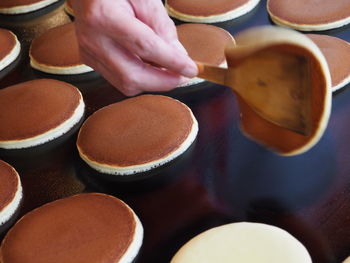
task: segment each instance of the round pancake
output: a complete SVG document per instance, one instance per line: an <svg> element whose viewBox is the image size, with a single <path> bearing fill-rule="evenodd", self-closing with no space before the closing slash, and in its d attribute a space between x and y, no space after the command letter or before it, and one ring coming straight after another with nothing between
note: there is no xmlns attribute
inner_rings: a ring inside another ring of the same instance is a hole
<svg viewBox="0 0 350 263"><path fill-rule="evenodd" d="M5 237L1 245L0 262L5 263L45 263L49 262L54 263L77 263L96 262L103 263L132 262L138 252L142 242L143 230L141 223L131 208L117 198L108 195L91 193L77 195L49 203L30 212L21 218L10 230Z"/></svg>
<svg viewBox="0 0 350 263"><path fill-rule="evenodd" d="M229 42L234 43L234 40L230 33L223 29L212 25L200 24L183 24L176 27L179 40L187 51L190 57L195 61L203 63L208 64L225 67L226 66L225 49L226 46ZM187 83L181 86L186 86L198 83L205 81L200 78L193 78Z"/></svg>
<svg viewBox="0 0 350 263"><path fill-rule="evenodd" d="M20 48L21 50L20 44L15 34L8 30L0 28L0 70L4 69L6 67L16 60L20 53Z"/></svg>
<svg viewBox="0 0 350 263"><path fill-rule="evenodd" d="M72 4L72 0L66 0L65 3L65 4L64 8L67 13L72 16L74 16L73 6Z"/></svg>
<svg viewBox="0 0 350 263"><path fill-rule="evenodd" d="M234 36L238 47L245 47L251 45L255 45L260 46L265 43L267 45L272 42L275 46L275 50L297 55L308 59L310 68L311 94L311 103L310 107L311 119L311 130L309 136L305 136L278 126L262 118L241 98L237 96L239 104L241 121L241 131L248 137L281 155L293 155L300 154L308 150L316 144L322 136L327 126L330 114L332 98L331 87L331 78L326 60L316 44L304 35L291 30L275 27L259 27L248 30ZM285 34L283 38L274 35L274 30L285 31ZM235 66L235 62L228 59L228 63L231 67ZM243 52L242 48L236 51L237 55ZM256 44L258 40L261 44Z"/></svg>
<svg viewBox="0 0 350 263"><path fill-rule="evenodd" d="M13 149L25 148L45 143L58 137L69 131L82 118L84 111L84 103L81 95L78 89L67 83L50 79L38 79L17 84L0 90L0 148Z"/></svg>
<svg viewBox="0 0 350 263"><path fill-rule="evenodd" d="M81 158L90 166L97 171L108 174L124 175L147 171L166 163L170 161L186 151L195 139L198 131L198 124L190 109L182 103L174 99L168 97L157 95L144 95L137 97L128 99L121 102L110 105L99 110L89 117L82 126L78 135L77 145Z"/></svg>
<svg viewBox="0 0 350 263"><path fill-rule="evenodd" d="M346 0L315 0L311 1L299 0L267 0L267 9L271 18L276 24L293 28L298 30L309 31L315 31L326 30L340 27L350 23L350 1Z"/></svg>
<svg viewBox="0 0 350 263"><path fill-rule="evenodd" d="M4 224L12 217L19 206L22 198L22 188L20 178L18 174L15 169L4 161L0 160L0 219L0 225Z"/></svg>
<svg viewBox="0 0 350 263"><path fill-rule="evenodd" d="M233 19L242 16L250 11L258 4L260 0L217 0L213 1L209 0L165 0L165 6L170 16L183 21L192 22L212 23L221 22Z"/></svg>
<svg viewBox="0 0 350 263"><path fill-rule="evenodd" d="M0 3L0 13L5 14L19 14L26 13L41 9L54 3L60 0L1 0Z"/></svg>
<svg viewBox="0 0 350 263"><path fill-rule="evenodd" d="M244 222L229 224L210 229L198 235L185 244L175 255L170 263L191 263L195 262L208 263L216 262L225 263L239 262L240 263L250 263L254 262L265 263L312 263L311 258L305 247L296 239L286 231L271 225L256 223L249 223Z"/></svg>
<svg viewBox="0 0 350 263"><path fill-rule="evenodd" d="M343 262L344 263L350 263L350 257L346 258Z"/></svg>
<svg viewBox="0 0 350 263"><path fill-rule="evenodd" d="M54 74L79 74L92 71L93 69L83 64L80 57L78 42L75 33L74 23L69 23L64 25L53 28L47 31L32 41L30 48L30 62L32 67L43 72Z"/></svg>
<svg viewBox="0 0 350 263"><path fill-rule="evenodd" d="M307 36L319 47L326 59L328 64L331 76L332 82L332 90L333 92L349 84L350 80L350 43L336 37L326 35L308 34Z"/></svg>

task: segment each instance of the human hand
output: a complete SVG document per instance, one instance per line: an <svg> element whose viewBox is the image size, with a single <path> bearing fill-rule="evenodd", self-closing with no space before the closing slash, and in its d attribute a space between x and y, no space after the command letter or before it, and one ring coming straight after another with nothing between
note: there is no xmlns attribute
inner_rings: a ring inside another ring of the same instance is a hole
<svg viewBox="0 0 350 263"><path fill-rule="evenodd" d="M176 27L165 11L161 0L78 0L73 2L77 37L79 42L81 57L84 63L92 67L99 72L113 85L127 96L135 95L143 91L164 91L169 90L184 82L184 76L190 78L197 76L197 68L195 64L189 57L177 38Z"/></svg>

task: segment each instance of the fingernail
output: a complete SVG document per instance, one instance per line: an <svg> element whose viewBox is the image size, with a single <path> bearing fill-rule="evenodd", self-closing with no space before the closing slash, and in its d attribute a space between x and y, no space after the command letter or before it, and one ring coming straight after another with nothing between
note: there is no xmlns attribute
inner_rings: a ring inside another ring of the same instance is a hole
<svg viewBox="0 0 350 263"><path fill-rule="evenodd" d="M190 64L187 64L183 70L181 72L182 75L187 77L191 78L195 77L198 73L198 69L196 65L193 61L190 61Z"/></svg>

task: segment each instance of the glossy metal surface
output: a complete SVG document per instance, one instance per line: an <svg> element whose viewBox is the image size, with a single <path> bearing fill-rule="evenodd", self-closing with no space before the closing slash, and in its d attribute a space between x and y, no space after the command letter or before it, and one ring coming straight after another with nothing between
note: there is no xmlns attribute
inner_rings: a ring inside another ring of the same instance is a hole
<svg viewBox="0 0 350 263"><path fill-rule="evenodd" d="M334 94L332 112L328 128L320 142L307 153L293 157L280 157L243 136L239 129L239 113L236 101L231 89L208 83L191 87L174 90L166 94L182 101L191 107L199 123L199 136L184 162L174 162L163 170L158 171L158 175L169 180L156 185L135 188L131 185L123 186L115 182L110 183L83 173L75 149L75 136L64 138L51 146L32 152L0 152L0 158L8 161L17 169L23 182L25 199L20 214L21 215L47 202L81 192L94 191L106 192L121 198L131 206L139 216L145 228L144 244L137 262L168 262L178 248L195 235L209 228L229 222L248 221L268 223L285 229L295 236L307 247L316 263L331 263L340 262L350 255L350 91L349 86ZM67 81L75 85L82 91L87 107L87 116L103 106L125 99L122 95L96 74L67 77L57 77L40 73L29 67L28 48L31 39L49 28L69 22L71 18L63 12L63 0L53 6L36 14L12 17L0 16L0 26L11 29L19 36L23 47L21 56L14 65L0 73L0 88L33 78L52 77ZM218 25L227 29L233 34L249 27L271 23L266 12L266 1L262 1L251 13L239 19ZM338 30L323 32L350 41L350 27L345 27ZM128 187L131 191L122 191Z"/></svg>

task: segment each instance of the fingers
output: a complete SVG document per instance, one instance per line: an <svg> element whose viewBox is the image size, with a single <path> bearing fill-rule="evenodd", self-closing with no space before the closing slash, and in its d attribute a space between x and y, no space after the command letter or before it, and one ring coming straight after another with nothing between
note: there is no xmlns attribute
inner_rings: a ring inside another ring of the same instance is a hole
<svg viewBox="0 0 350 263"><path fill-rule="evenodd" d="M94 68L104 76L110 83L116 87L127 96L132 96L144 91L167 91L177 86L183 82L183 79L179 76L171 72L154 67L144 63L137 57L136 57L127 50L117 45L109 39L98 35L95 39L99 39L99 43L91 43L90 47L82 49L81 56L84 62ZM94 46L98 46L101 48L91 48Z"/></svg>
<svg viewBox="0 0 350 263"><path fill-rule="evenodd" d="M134 17L131 18L129 12L123 12L112 10L105 10L104 17L99 23L105 32L121 46L127 49L132 53L138 56L143 60L152 62L175 73L189 77L193 77L197 75L197 68L195 64L184 51L180 51L178 47L173 47L180 44L169 44L152 30L153 29Z"/></svg>
<svg viewBox="0 0 350 263"><path fill-rule="evenodd" d="M105 78L125 94L129 96L145 91L165 91L173 88L184 82L182 75L191 78L197 75L197 66L188 56L184 49L177 39L176 28L165 12L160 0L120 0L116 1L106 0L81 0L73 2L76 13L76 30L82 57L85 63L101 73Z"/></svg>
<svg viewBox="0 0 350 263"><path fill-rule="evenodd" d="M173 22L168 15L161 1L162 0L153 0L149 1L139 0L129 0L133 8L136 17L141 21L146 24L153 29L155 33L165 40L170 43L177 40L177 35L176 28Z"/></svg>
<svg viewBox="0 0 350 263"><path fill-rule="evenodd" d="M178 49L181 52L187 54L187 52L183 46L178 39L176 27L174 23L170 18L165 9L162 1L158 0L147 1L133 0L129 0L133 7L136 18L137 18L145 24L152 28L154 32L174 48Z"/></svg>

